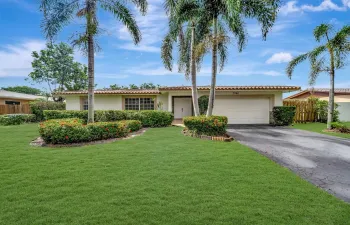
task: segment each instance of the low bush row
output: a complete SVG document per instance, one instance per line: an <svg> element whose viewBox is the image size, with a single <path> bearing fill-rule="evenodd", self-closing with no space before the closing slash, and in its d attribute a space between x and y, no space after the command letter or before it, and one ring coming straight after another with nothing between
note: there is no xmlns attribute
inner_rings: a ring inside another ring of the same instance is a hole
<svg viewBox="0 0 350 225"><path fill-rule="evenodd" d="M189 117L185 117L183 121L184 121L184 125L192 132L193 132L197 135L219 136L226 134L226 129L228 121L227 117L225 116L212 116L208 117L204 116L199 116L197 117L191 116Z"/></svg>
<svg viewBox="0 0 350 225"><path fill-rule="evenodd" d="M85 125L81 119L77 118L72 118L70 119L60 119L50 120L40 123L39 128L39 132L41 136L46 143L53 144L65 144L85 142L115 138L126 137L129 132L140 130L142 126L140 121L132 120L128 121L108 122L100 122L92 123Z"/></svg>
<svg viewBox="0 0 350 225"><path fill-rule="evenodd" d="M24 123L28 123L37 121L35 115L31 114L8 114L6 115L1 115L0 118L0 125L6 126L13 125L18 125Z"/></svg>
<svg viewBox="0 0 350 225"><path fill-rule="evenodd" d="M163 127L171 125L173 118L173 114L169 112L152 110L138 111L113 110L112 110L96 110L94 116L96 122L107 122L125 120L137 120L141 121L143 127ZM85 124L88 117L88 111L84 110L85 111L77 110L45 110L44 113L45 119L49 120L52 119L77 118L82 119Z"/></svg>
<svg viewBox="0 0 350 225"><path fill-rule="evenodd" d="M332 122L331 125L331 129L335 130L342 133L350 133L350 128L348 127L344 124L339 122Z"/></svg>
<svg viewBox="0 0 350 225"><path fill-rule="evenodd" d="M272 113L273 115L273 125L280 126L287 126L292 124L296 111L296 107L294 106L275 106L273 109Z"/></svg>

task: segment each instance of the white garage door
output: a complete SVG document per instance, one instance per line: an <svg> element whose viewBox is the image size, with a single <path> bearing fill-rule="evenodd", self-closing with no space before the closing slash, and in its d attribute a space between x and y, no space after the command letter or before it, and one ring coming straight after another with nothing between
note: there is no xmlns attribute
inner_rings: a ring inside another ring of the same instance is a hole
<svg viewBox="0 0 350 225"><path fill-rule="evenodd" d="M250 98L226 96L217 96L214 105L213 115L220 115L227 116L229 124L269 124L269 98Z"/></svg>

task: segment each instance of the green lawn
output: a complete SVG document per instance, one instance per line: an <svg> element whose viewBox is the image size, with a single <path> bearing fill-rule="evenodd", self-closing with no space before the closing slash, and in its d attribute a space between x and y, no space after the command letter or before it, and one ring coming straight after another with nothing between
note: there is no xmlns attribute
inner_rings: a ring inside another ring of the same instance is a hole
<svg viewBox="0 0 350 225"><path fill-rule="evenodd" d="M249 148L237 143L212 142L183 136L178 127L150 129L142 136L127 140L106 144L81 147L54 149L33 147L29 146L29 141L38 136L36 124L7 127L0 127L1 146L0 151L0 224L46 224L157 224L161 225L170 224L255 224L350 224L350 205L339 200L298 177L287 169L283 168Z"/></svg>
<svg viewBox="0 0 350 225"><path fill-rule="evenodd" d="M305 130L320 133L335 136L346 138L350 138L350 134L339 133L329 132L322 131L326 129L326 124L324 123L307 123L305 124L295 124L294 123L293 128ZM350 126L350 122L346 122L343 124L346 124L349 128Z"/></svg>

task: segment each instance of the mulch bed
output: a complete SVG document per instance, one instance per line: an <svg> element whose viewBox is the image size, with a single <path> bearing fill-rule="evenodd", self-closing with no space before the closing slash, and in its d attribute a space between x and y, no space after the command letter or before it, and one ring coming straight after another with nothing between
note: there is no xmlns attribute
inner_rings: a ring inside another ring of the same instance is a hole
<svg viewBox="0 0 350 225"><path fill-rule="evenodd" d="M40 137L37 138L30 143L31 146L42 147L60 148L65 147L78 147L90 145L100 144L111 143L120 140L124 140L133 138L137 136L143 135L146 132L147 128L143 128L138 131L133 132L131 133L126 137L120 138L116 138L101 140L88 142L84 142L67 144L46 144L42 138Z"/></svg>
<svg viewBox="0 0 350 225"><path fill-rule="evenodd" d="M199 135L195 134L187 129L183 129L185 130L182 130L183 135L206 140L217 141L227 142L231 142L235 139L227 134L226 134L223 136L215 136Z"/></svg>

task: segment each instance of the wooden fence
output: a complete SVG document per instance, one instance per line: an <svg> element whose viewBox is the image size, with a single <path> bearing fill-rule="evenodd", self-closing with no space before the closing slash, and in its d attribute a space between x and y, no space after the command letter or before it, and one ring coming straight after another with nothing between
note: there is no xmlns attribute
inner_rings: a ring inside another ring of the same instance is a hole
<svg viewBox="0 0 350 225"><path fill-rule="evenodd" d="M24 104L22 105L0 105L0 115L5 114L30 114L31 112L29 104Z"/></svg>
<svg viewBox="0 0 350 225"><path fill-rule="evenodd" d="M318 114L317 116L316 105L316 100L314 99L309 99L307 100L284 100L283 103L284 106L295 106L296 108L296 113L294 118L294 122L297 123L315 122L317 120Z"/></svg>

